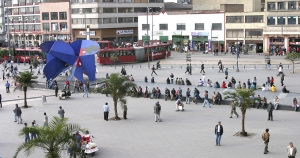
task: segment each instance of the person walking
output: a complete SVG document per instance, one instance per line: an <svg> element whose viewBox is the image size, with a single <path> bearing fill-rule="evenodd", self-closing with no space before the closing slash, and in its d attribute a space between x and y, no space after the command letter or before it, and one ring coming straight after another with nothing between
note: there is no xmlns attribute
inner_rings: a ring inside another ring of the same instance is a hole
<svg viewBox="0 0 300 158"><path fill-rule="evenodd" d="M31 73L32 73L32 66L31 63L29 68Z"/></svg>
<svg viewBox="0 0 300 158"><path fill-rule="evenodd" d="M37 67L37 75L41 75L40 70L39 64Z"/></svg>
<svg viewBox="0 0 300 158"><path fill-rule="evenodd" d="M190 69L189 64L187 64L186 69L185 75L187 73L188 71L188 74Z"/></svg>
<svg viewBox="0 0 300 158"><path fill-rule="evenodd" d="M55 94L56 98L58 95L58 91L59 89L57 84L54 85Z"/></svg>
<svg viewBox="0 0 300 158"><path fill-rule="evenodd" d="M206 104L208 104L208 107L211 108L210 104L208 100L208 91L205 90L203 95L204 97L203 107L205 107Z"/></svg>
<svg viewBox="0 0 300 158"><path fill-rule="evenodd" d="M27 130L25 133L25 142L26 144L29 140L30 141L29 133ZM23 130L24 130L28 129L27 124L28 123L24 123L24 125Z"/></svg>
<svg viewBox="0 0 300 158"><path fill-rule="evenodd" d="M37 134L33 132L31 132L31 140L33 140L37 138ZM32 125L33 129L34 128L36 127L36 123L35 120L33 120Z"/></svg>
<svg viewBox="0 0 300 158"><path fill-rule="evenodd" d="M22 111L20 107L19 108L17 103L15 106L14 112L16 117L15 120L15 122L19 123L17 124L22 124L22 120L21 115L22 115Z"/></svg>
<svg viewBox="0 0 300 158"><path fill-rule="evenodd" d="M229 79L228 78L228 68L226 68L225 71L225 80Z"/></svg>
<svg viewBox="0 0 300 158"><path fill-rule="evenodd" d="M247 84L248 89L250 89L251 85L251 83L250 79L248 79Z"/></svg>
<svg viewBox="0 0 300 158"><path fill-rule="evenodd" d="M268 149L269 138L270 138L269 130L268 127L262 135L262 138L265 145L264 150L264 154L267 154L269 152Z"/></svg>
<svg viewBox="0 0 300 158"><path fill-rule="evenodd" d="M216 143L216 146L220 146L221 137L223 133L223 125L222 127L220 120L217 125L215 127Z"/></svg>
<svg viewBox="0 0 300 158"><path fill-rule="evenodd" d="M190 62L190 65L189 74L192 75L192 66Z"/></svg>
<svg viewBox="0 0 300 158"><path fill-rule="evenodd" d="M281 86L285 85L284 84L283 82L284 80L284 76L285 76L282 72L281 77Z"/></svg>
<svg viewBox="0 0 300 158"><path fill-rule="evenodd" d="M125 119L126 121L127 117L127 112L128 108L126 104L124 104L123 107L123 119Z"/></svg>
<svg viewBox="0 0 300 158"><path fill-rule="evenodd" d="M154 106L155 121L156 122L161 122L160 114L161 110L161 106L160 105L158 100Z"/></svg>
<svg viewBox="0 0 300 158"><path fill-rule="evenodd" d="M288 147L287 148L287 152L288 158L295 158L297 151L296 147L294 147L292 142L290 142Z"/></svg>
<svg viewBox="0 0 300 158"><path fill-rule="evenodd" d="M79 85L77 81L77 79L75 79L74 84L74 88L73 92L74 94L76 89L77 91L78 93L79 91L78 87Z"/></svg>
<svg viewBox="0 0 300 158"><path fill-rule="evenodd" d="M58 113L60 117L60 118L64 118L64 112L65 114L64 108L63 110L61 106L60 105L58 112Z"/></svg>
<svg viewBox="0 0 300 158"><path fill-rule="evenodd" d="M189 88L187 88L186 95L186 104L190 104L190 92L191 92Z"/></svg>
<svg viewBox="0 0 300 158"><path fill-rule="evenodd" d="M0 93L0 106L2 109L2 95Z"/></svg>
<svg viewBox="0 0 300 158"><path fill-rule="evenodd" d="M88 99L88 89L86 84L83 84L83 92L84 90L83 98L86 94Z"/></svg>
<svg viewBox="0 0 300 158"><path fill-rule="evenodd" d="M239 117L238 113L236 111L236 105L234 100L232 100L231 107L231 114L230 118L232 118L233 112L237 117L238 118Z"/></svg>
<svg viewBox="0 0 300 158"><path fill-rule="evenodd" d="M155 71L155 69L154 64L151 69L152 70L151 77L153 74L154 73L157 75Z"/></svg>
<svg viewBox="0 0 300 158"><path fill-rule="evenodd" d="M167 100L170 95L170 91L166 86L165 93L165 101L167 101Z"/></svg>
<svg viewBox="0 0 300 158"><path fill-rule="evenodd" d="M5 85L6 89L6 93L10 93L9 87L10 89L10 83L7 81Z"/></svg>
<svg viewBox="0 0 300 158"><path fill-rule="evenodd" d="M45 111L44 114L44 127L47 127L48 125L48 117Z"/></svg>
<svg viewBox="0 0 300 158"><path fill-rule="evenodd" d="M104 116L104 120L108 121L109 111L110 111L107 101L103 107Z"/></svg>
<svg viewBox="0 0 300 158"><path fill-rule="evenodd" d="M204 68L204 64L201 65L201 69L200 73L205 73Z"/></svg>
<svg viewBox="0 0 300 158"><path fill-rule="evenodd" d="M274 109L274 107L272 103L273 102L269 102L269 104L267 108L268 116L268 120L272 119L270 120L273 121L273 113L272 113Z"/></svg>
<svg viewBox="0 0 300 158"><path fill-rule="evenodd" d="M172 74L171 72L170 78L170 80L171 78L170 83L173 84L174 78L173 72Z"/></svg>

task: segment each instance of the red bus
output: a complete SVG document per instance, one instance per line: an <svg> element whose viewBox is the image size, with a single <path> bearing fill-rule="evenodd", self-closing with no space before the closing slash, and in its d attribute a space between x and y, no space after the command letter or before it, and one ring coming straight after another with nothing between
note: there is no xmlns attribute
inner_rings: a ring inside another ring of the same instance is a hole
<svg viewBox="0 0 300 158"><path fill-rule="evenodd" d="M116 44L115 46L114 42L110 41L95 41L99 44L100 48L101 49L116 48Z"/></svg>
<svg viewBox="0 0 300 158"><path fill-rule="evenodd" d="M26 49L20 48L16 48L14 54L14 61L16 62L18 58L21 64L22 63L25 61L25 56L26 58L26 62L28 62L28 58L29 60L32 56L33 57L38 59L43 58L43 54L40 48L38 47L32 47L30 48L24 48Z"/></svg>
<svg viewBox="0 0 300 158"><path fill-rule="evenodd" d="M112 64L115 62L109 58L115 54L118 58L118 62L121 63L128 63L143 62L148 61L148 57L149 55L149 60L154 60L166 58L167 56L171 56L171 54L170 50L171 44L156 44L158 45L153 45L141 47L137 47L117 48L108 48L100 49L97 56L97 62L101 64Z"/></svg>

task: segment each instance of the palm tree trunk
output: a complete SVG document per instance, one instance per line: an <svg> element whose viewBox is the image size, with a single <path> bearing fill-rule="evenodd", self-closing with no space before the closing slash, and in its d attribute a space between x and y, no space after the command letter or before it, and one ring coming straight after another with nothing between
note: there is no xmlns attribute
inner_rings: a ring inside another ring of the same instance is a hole
<svg viewBox="0 0 300 158"><path fill-rule="evenodd" d="M118 101L114 100L114 106L115 116L115 120L119 120L119 119L117 111L117 102Z"/></svg>
<svg viewBox="0 0 300 158"><path fill-rule="evenodd" d="M292 62L293 66L293 74L294 72L294 61Z"/></svg>
<svg viewBox="0 0 300 158"><path fill-rule="evenodd" d="M24 107L27 108L28 108L27 101L27 87L25 85L23 91L24 89Z"/></svg>
<svg viewBox="0 0 300 158"><path fill-rule="evenodd" d="M245 130L245 121L246 109L243 109L242 112L242 130L241 134L243 135L247 135L246 131Z"/></svg>

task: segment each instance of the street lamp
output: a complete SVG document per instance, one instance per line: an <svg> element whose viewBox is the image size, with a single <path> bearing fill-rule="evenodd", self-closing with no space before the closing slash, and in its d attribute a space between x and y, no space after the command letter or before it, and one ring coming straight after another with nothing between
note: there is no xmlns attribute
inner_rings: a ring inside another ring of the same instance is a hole
<svg viewBox="0 0 300 158"><path fill-rule="evenodd" d="M11 56L10 43L10 32L9 28L10 30L9 26L9 22L10 20L8 16L8 7L6 7L6 15L7 25L6 29L7 27L6 31L8 39L8 47L9 51L8 49L9 53L9 62L11 60Z"/></svg>
<svg viewBox="0 0 300 158"><path fill-rule="evenodd" d="M237 56L236 63L236 71L239 72L238 61L240 51L238 39L237 38L236 47L236 58Z"/></svg>
<svg viewBox="0 0 300 158"><path fill-rule="evenodd" d="M149 48L148 34L148 28L149 30L148 24L149 26L148 21L148 15L149 9L147 6L147 43L148 49L147 47L148 55L148 69L150 69L149 56L150 53Z"/></svg>

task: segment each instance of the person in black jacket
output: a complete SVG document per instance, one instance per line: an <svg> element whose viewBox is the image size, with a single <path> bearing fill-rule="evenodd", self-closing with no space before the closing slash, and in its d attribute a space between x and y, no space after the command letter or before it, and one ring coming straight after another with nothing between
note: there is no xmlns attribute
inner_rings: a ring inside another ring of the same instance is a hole
<svg viewBox="0 0 300 158"><path fill-rule="evenodd" d="M168 85L169 83L170 85L170 81L169 76L166 81Z"/></svg>
<svg viewBox="0 0 300 158"><path fill-rule="evenodd" d="M204 64L201 65L201 69L200 73L203 73L201 72L205 73L204 68Z"/></svg>
<svg viewBox="0 0 300 158"><path fill-rule="evenodd" d="M220 120L217 125L215 127L216 143L216 146L220 146L221 137L223 133L223 125L222 127Z"/></svg>

